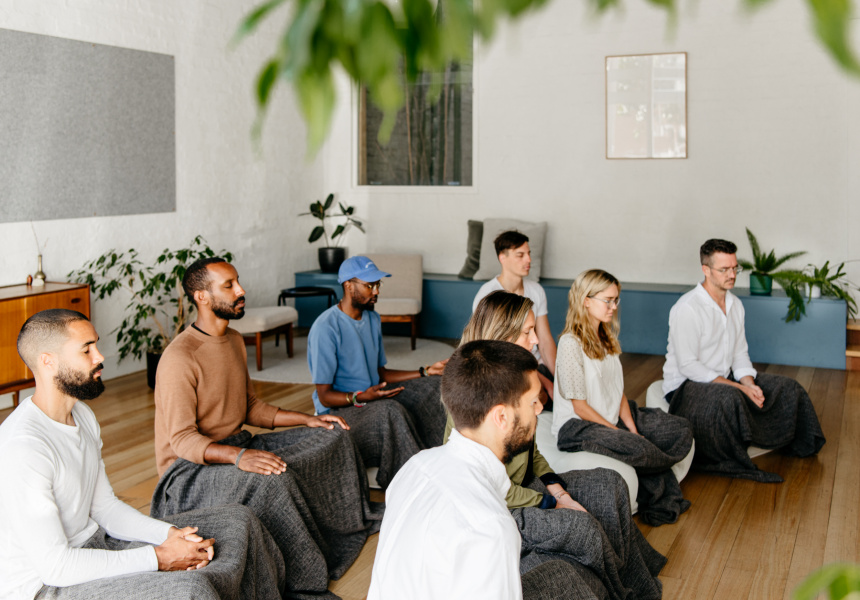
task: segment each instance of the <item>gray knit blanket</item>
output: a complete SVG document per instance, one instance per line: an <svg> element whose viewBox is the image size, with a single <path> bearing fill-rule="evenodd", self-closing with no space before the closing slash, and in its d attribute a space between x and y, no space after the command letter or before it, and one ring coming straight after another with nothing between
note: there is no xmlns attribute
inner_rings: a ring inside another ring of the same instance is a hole
<svg viewBox="0 0 860 600"><path fill-rule="evenodd" d="M404 390L392 398L406 408L412 417L424 448L430 448L442 445L447 416L441 400L441 376L427 376L427 377L410 380L399 384L388 384L395 387L403 386Z"/></svg>
<svg viewBox="0 0 860 600"><path fill-rule="evenodd" d="M689 420L696 440L696 450L693 466L698 470L719 475L749 479L761 482L780 482L784 480L778 474L760 470L748 456L747 450L750 445L768 449L778 449L788 455L807 457L818 453L826 441L811 401L807 393L797 381L783 376L759 373L754 382L763 390L765 398L764 406L760 409L742 392L729 385L686 381L672 394L666 396L670 401L670 412Z"/></svg>
<svg viewBox="0 0 860 600"><path fill-rule="evenodd" d="M651 547L632 520L628 488L622 477L615 471L600 468L560 474L570 495L586 508L588 512L560 509L521 508L511 511L522 537L521 572L526 573L545 562L562 559L574 567L572 571L568 569L563 578L575 581L574 589L580 590L579 595L543 596L537 597L635 599L649 600L661 598L663 586L657 577L667 559ZM538 478L528 486L542 493L547 491ZM547 585L556 586L562 582L552 581ZM524 577L524 593L527 587Z"/></svg>
<svg viewBox="0 0 860 600"><path fill-rule="evenodd" d="M557 559L547 560L542 563L539 555L532 555L521 561L521 568L526 568L522 575L523 600L608 600L609 596L597 578L588 568L573 562Z"/></svg>
<svg viewBox="0 0 860 600"><path fill-rule="evenodd" d="M279 550L272 537L248 508L237 504L168 516L164 520L179 527L197 526L202 537L215 539L215 559L207 566L194 571L148 572L107 578L63 588L45 586L34 597L39 600L90 600L94 598L122 598L126 600L162 600L166 598L179 598L195 600L272 600L280 598L285 582L285 566ZM117 551L144 546L142 542L129 542L111 538L100 528L85 544L85 548Z"/></svg>
<svg viewBox="0 0 860 600"><path fill-rule="evenodd" d="M382 506L370 503L365 469L351 436L339 428L295 428L279 432L253 436L245 431L221 441L222 444L271 451L288 463L285 474L268 476L244 472L232 465L199 465L180 458L171 465L158 482L151 504L151 514L156 517L185 510L235 503L247 505L272 535L283 556L286 567L286 598L338 598L328 591L329 578L338 579L356 559L368 536L378 530L383 512Z"/></svg>
<svg viewBox="0 0 860 600"><path fill-rule="evenodd" d="M378 467L376 481L384 490L398 471L411 457L423 449L442 445L446 415L440 399L441 377L433 376L411 380L398 384L390 384L390 388L404 386L403 391L389 399L373 401L359 407L352 406L333 409L330 413L343 417L350 426L350 433L356 443L364 463L368 467Z"/></svg>
<svg viewBox="0 0 860 600"><path fill-rule="evenodd" d="M689 508L690 502L683 498L679 483L671 470L672 466L685 458L692 447L693 435L690 425L685 419L669 414L657 409L639 408L635 402L628 401L639 435L631 433L620 419L616 425L621 429L615 430L603 425L582 419L572 419L563 425L558 435L558 446L560 450L573 452L584 451L605 455L621 461L635 468L639 482L639 490L637 495L638 511L643 522L653 526L676 522L681 513Z"/></svg>

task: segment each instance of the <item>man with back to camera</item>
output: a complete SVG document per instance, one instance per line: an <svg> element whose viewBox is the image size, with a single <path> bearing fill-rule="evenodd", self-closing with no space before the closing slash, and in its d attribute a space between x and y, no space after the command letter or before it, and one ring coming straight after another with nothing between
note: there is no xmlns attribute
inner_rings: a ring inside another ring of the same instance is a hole
<svg viewBox="0 0 860 600"><path fill-rule="evenodd" d="M60 308L36 313L25 322L17 339L18 353L34 374L36 392L22 402L0 426L0 525L0 598L54 598L79 599L103 596L138 599L186 596L198 598L276 598L284 582L283 560L270 536L248 509L238 506L173 515L170 521L196 524L181 528L147 517L116 498L107 477L101 454L100 428L91 409L80 401L96 399L105 389L101 379L104 358L97 349L98 336L88 319L80 313ZM219 559L214 558L214 539L204 539L199 533L219 538ZM172 577L155 571L190 571Z"/></svg>
<svg viewBox="0 0 860 600"><path fill-rule="evenodd" d="M343 418L327 415L319 417L281 409L258 400L247 367L247 353L242 335L228 327L230 321L244 316L245 293L235 268L219 257L198 260L186 269L182 286L198 311L196 322L172 340L159 361L155 393L155 449L160 479L153 496L152 515L160 515L187 509L239 502L250 507L277 542L286 563L288 593L335 597L328 592L329 578L339 578L357 557L368 536L378 527L382 508L370 505L365 470ZM305 425L287 430L253 436L241 427L246 424L266 428Z"/></svg>
<svg viewBox="0 0 860 600"><path fill-rule="evenodd" d="M551 410L556 357L556 344L549 326L546 293L541 284L526 278L531 268L531 257L528 237L522 233L514 230L501 233L494 239L494 246L502 271L500 275L491 279L481 286L473 301L472 311L474 312L480 300L492 292L502 290L528 297L534 303L535 317L535 332L538 338L538 344L532 351L540 365L539 376L543 387L542 402L547 410Z"/></svg>
<svg viewBox="0 0 860 600"><path fill-rule="evenodd" d="M509 342L478 340L458 348L446 366L442 382L442 399L456 426L447 444L418 453L399 472L386 493L387 511L382 526L368 596L369 600L462 598L496 600L557 597L559 588L569 593L566 597L589 597L575 566L551 557L521 577L519 530L506 506L505 497L510 481L503 463L530 446L535 433L541 385L537 377L537 362L529 352Z"/></svg>
<svg viewBox="0 0 860 600"><path fill-rule="evenodd" d="M340 415L349 422L351 434L357 443L366 467L378 467L377 482L384 489L399 468L421 448L437 446L442 443L446 417L439 396L439 378L434 376L442 374L446 360L411 371L388 369L382 336L380 316L374 310L384 279L392 275L378 269L374 262L364 256L354 256L342 263L338 273L338 282L343 287L343 297L338 303L325 311L315 320L308 335L308 363L316 389L313 394L314 404L318 415Z"/></svg>
<svg viewBox="0 0 860 600"><path fill-rule="evenodd" d="M738 266L735 243L719 239L710 239L700 247L700 258L704 281L682 296L670 311L668 348L664 369L663 392L670 405L670 412L688 419L693 427L696 444L695 465L702 470L724 475L769 482L783 481L778 475L759 470L748 457L747 448L751 445L771 449L779 448L787 454L803 457L815 455L826 442L808 393L794 380L786 377L756 372L750 360L745 333L743 304L731 291L735 287L737 273L743 270Z"/></svg>

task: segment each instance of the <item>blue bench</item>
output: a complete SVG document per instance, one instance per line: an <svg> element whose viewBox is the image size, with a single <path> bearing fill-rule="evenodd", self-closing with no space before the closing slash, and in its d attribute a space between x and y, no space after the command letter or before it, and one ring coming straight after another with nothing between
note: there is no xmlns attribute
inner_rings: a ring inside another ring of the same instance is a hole
<svg viewBox="0 0 860 600"><path fill-rule="evenodd" d="M772 296L751 296L748 289L740 288L734 291L742 300L746 313L746 328L751 357L756 362L839 369L845 369L846 328L847 308L844 301L828 298L813 299L807 307L807 315L800 322L784 323L789 300L781 290L775 290ZM681 295L694 286L687 285L634 283L623 283L621 295L621 344L625 352L661 355L666 351L669 311ZM484 282L459 279L456 275L425 273L419 335L425 337L458 338L471 314L472 300ZM567 298L572 279L540 279L547 295L550 326L554 335L558 336L563 329L567 308ZM300 327L309 327L327 305L321 297L297 300ZM296 273L296 285L327 286L342 294L335 275L312 271Z"/></svg>

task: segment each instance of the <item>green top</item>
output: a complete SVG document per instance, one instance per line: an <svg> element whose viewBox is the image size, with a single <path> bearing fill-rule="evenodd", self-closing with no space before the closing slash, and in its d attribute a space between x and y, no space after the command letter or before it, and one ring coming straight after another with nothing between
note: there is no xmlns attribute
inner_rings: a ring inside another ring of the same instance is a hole
<svg viewBox="0 0 860 600"><path fill-rule="evenodd" d="M521 485L528 469L529 451L525 451L516 455L505 465L507 474L512 482L506 497L506 501L508 509L538 506L543 498L543 494L537 491L523 487ZM546 460L540 453L535 444L532 465L532 469L535 477L540 477L545 474L553 472ZM454 425L451 415L447 414L446 427L443 440L443 444L447 442Z"/></svg>

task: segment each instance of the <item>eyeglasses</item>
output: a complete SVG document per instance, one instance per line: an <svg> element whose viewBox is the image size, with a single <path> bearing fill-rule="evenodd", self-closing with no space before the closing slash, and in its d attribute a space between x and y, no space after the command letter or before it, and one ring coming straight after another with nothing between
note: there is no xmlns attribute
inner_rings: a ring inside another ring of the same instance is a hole
<svg viewBox="0 0 860 600"><path fill-rule="evenodd" d="M731 272L735 274L743 272L743 267L739 266L716 269L708 265L708 268L722 275L728 274L726 273Z"/></svg>
<svg viewBox="0 0 860 600"><path fill-rule="evenodd" d="M360 280L354 279L350 281L355 284L359 284L365 287L369 291L373 291L375 287L377 292L381 291L383 284L382 280L372 283L368 283Z"/></svg>
<svg viewBox="0 0 860 600"><path fill-rule="evenodd" d="M608 306L611 306L617 308L620 306L620 298L608 299L601 298L594 296L589 296L588 298L596 300L602 302Z"/></svg>

